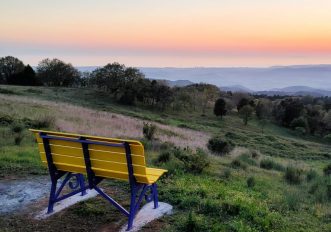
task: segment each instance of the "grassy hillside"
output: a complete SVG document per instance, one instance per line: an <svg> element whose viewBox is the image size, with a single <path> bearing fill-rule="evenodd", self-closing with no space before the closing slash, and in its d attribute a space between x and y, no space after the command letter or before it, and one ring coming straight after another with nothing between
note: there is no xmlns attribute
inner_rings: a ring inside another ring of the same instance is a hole
<svg viewBox="0 0 331 232"><path fill-rule="evenodd" d="M270 123L266 127L263 134L257 121L253 120L245 127L235 112L221 120L213 115L211 108L206 116L202 116L197 112L160 112L140 107L124 106L114 103L110 97L103 93L85 89L0 86L0 178L8 178L12 176L39 175L47 175L47 170L41 165L33 137L24 127L46 127L57 130L117 137L143 139L142 129L143 121L152 121L157 127L157 140L153 142L144 141L147 151L149 165L168 168L170 173L159 182L160 200L174 204L175 214L153 223L143 230L184 231L331 231L331 209L330 205L331 191L329 177L324 176L323 169L331 160L331 146L315 138L298 134ZM126 220L100 198L97 198L75 206L65 211L65 224L60 219L64 216L58 215L44 222L36 224L25 214L13 216L9 215L0 219L0 226L9 230L24 228L29 231L45 229L50 224L62 231L74 224L81 224L87 231L102 230L107 223L116 228ZM210 154L206 146L208 139L215 135L232 141L236 147L228 156L217 156ZM194 165L180 158L183 154L194 157L196 148L202 148L208 155L209 166L200 173ZM106 181L103 187L119 196L119 201L127 205L127 189L122 182ZM88 223L92 218L97 218L97 223ZM16 126L23 128L21 132L17 132ZM174 151L173 146L182 148ZM183 149L189 146L191 151ZM168 159L160 158L160 154Z"/></svg>

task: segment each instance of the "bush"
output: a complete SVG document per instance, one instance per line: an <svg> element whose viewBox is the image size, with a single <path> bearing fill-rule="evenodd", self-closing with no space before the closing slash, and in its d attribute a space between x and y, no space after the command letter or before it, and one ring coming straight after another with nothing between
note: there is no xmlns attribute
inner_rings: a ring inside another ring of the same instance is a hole
<svg viewBox="0 0 331 232"><path fill-rule="evenodd" d="M5 126L10 124L14 122L13 118L11 116L3 114L0 114L0 125L5 125Z"/></svg>
<svg viewBox="0 0 331 232"><path fill-rule="evenodd" d="M239 156L238 159L245 163L249 164L250 165L257 166L257 164L256 160L252 159L250 155L251 154L243 154Z"/></svg>
<svg viewBox="0 0 331 232"><path fill-rule="evenodd" d="M302 182L302 178L303 170L295 167L293 166L288 166L286 169L284 177L286 181L290 184L300 184Z"/></svg>
<svg viewBox="0 0 331 232"><path fill-rule="evenodd" d="M284 197L285 199L286 204L289 210L296 211L300 209L300 204L301 206L302 199L301 195L297 192L296 192L290 191L292 192L287 192Z"/></svg>
<svg viewBox="0 0 331 232"><path fill-rule="evenodd" d="M311 169L307 172L306 178L307 182L310 182L318 177L318 174L315 170Z"/></svg>
<svg viewBox="0 0 331 232"><path fill-rule="evenodd" d="M239 169L240 168L245 170L247 168L247 164L244 163L238 159L236 159L231 162L231 167L237 169Z"/></svg>
<svg viewBox="0 0 331 232"><path fill-rule="evenodd" d="M174 156L183 162L184 166L187 172L188 171L194 173L201 173L204 169L208 167L210 163L207 154L201 149L197 149L195 153L194 153L189 149L182 149L176 148L174 151Z"/></svg>
<svg viewBox="0 0 331 232"><path fill-rule="evenodd" d="M329 135L324 136L324 138L327 142L331 143L331 134L327 134Z"/></svg>
<svg viewBox="0 0 331 232"><path fill-rule="evenodd" d="M12 125L11 128L12 132L17 133L21 133L24 129L24 125L20 123L16 123Z"/></svg>
<svg viewBox="0 0 331 232"><path fill-rule="evenodd" d="M53 128L55 124L55 117L54 117L50 115L44 115L34 120L29 120L31 119L24 118L23 121L27 127L31 127L35 129L46 129Z"/></svg>
<svg viewBox="0 0 331 232"><path fill-rule="evenodd" d="M226 140L223 140L219 137L212 137L208 142L207 146L209 150L216 154L223 155L228 153L234 148L234 144L230 141Z"/></svg>
<svg viewBox="0 0 331 232"><path fill-rule="evenodd" d="M231 170L227 168L227 170L226 168L223 172L223 175L222 175L225 179L229 179L231 176Z"/></svg>
<svg viewBox="0 0 331 232"><path fill-rule="evenodd" d="M280 164L270 159L264 159L260 161L260 168L267 169L267 170L271 170L284 171L284 167Z"/></svg>
<svg viewBox="0 0 331 232"><path fill-rule="evenodd" d="M167 150L162 152L161 153L158 157L157 159L157 163L164 163L169 162L169 161L171 157L171 152Z"/></svg>
<svg viewBox="0 0 331 232"><path fill-rule="evenodd" d="M249 177L246 182L247 182L247 185L249 188L253 188L255 185L256 184L255 179L254 177Z"/></svg>
<svg viewBox="0 0 331 232"><path fill-rule="evenodd" d="M205 231L207 230L207 226L205 225L203 220L199 217L197 217L191 210L187 218L184 222L185 223L180 223L179 228L180 226L179 231L186 232L196 232Z"/></svg>
<svg viewBox="0 0 331 232"><path fill-rule="evenodd" d="M327 176L331 175L331 164L328 164L323 170L325 176Z"/></svg>
<svg viewBox="0 0 331 232"><path fill-rule="evenodd" d="M144 137L148 140L153 140L155 135L156 130L156 126L154 124L150 123L144 123L143 128L143 133Z"/></svg>
<svg viewBox="0 0 331 232"><path fill-rule="evenodd" d="M15 133L14 140L14 144L16 145L20 145L22 141L24 136L23 135L22 133L17 133L16 135Z"/></svg>

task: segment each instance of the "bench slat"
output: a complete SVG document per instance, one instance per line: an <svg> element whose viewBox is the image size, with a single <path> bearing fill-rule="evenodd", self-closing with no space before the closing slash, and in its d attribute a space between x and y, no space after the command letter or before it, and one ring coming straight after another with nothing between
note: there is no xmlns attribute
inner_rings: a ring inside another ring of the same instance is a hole
<svg viewBox="0 0 331 232"><path fill-rule="evenodd" d="M112 162L126 163L126 157L125 153L114 152L110 151L100 150L89 149L90 157L91 160L100 160ZM50 145L52 153L56 154L83 158L83 153L82 148L66 147L64 146L54 145ZM146 165L144 156L132 154L132 163L135 165L141 165L145 166ZM45 154L44 148L44 144L38 144L39 152ZM41 158L46 162L46 158L44 154Z"/></svg>
<svg viewBox="0 0 331 232"><path fill-rule="evenodd" d="M91 160L92 168L96 168L103 169L111 171L123 172L127 172L127 164L125 163L112 162L99 160ZM58 163L63 163L74 166L80 166L84 168L85 170L85 162L83 158L56 154L52 154L53 161L55 164ZM146 175L146 167L144 166L137 165L133 164L132 166L133 166L134 173L144 175ZM42 153L42 160L47 163L45 153Z"/></svg>

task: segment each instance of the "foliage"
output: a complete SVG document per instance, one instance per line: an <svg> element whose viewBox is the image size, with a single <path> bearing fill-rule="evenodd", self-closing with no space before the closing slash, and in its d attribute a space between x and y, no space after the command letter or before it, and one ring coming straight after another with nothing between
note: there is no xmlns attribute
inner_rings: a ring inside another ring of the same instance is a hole
<svg viewBox="0 0 331 232"><path fill-rule="evenodd" d="M297 167L290 165L286 168L284 177L286 181L290 184L299 184L301 183L303 179L302 174L303 174L303 170Z"/></svg>
<svg viewBox="0 0 331 232"><path fill-rule="evenodd" d="M71 63L66 63L58 59L53 59L51 60L47 58L43 60L38 64L37 69L38 77L43 84L47 86L54 86L65 87L74 86L79 81L80 75L77 69L73 67Z"/></svg>
<svg viewBox="0 0 331 232"><path fill-rule="evenodd" d="M331 174L331 164L329 164L325 167L324 167L323 171L325 176L330 176Z"/></svg>
<svg viewBox="0 0 331 232"><path fill-rule="evenodd" d="M231 167L237 169L245 169L243 170L247 169L247 164L246 164L239 159L236 159L231 162Z"/></svg>
<svg viewBox="0 0 331 232"><path fill-rule="evenodd" d="M23 62L16 58L11 56L7 56L5 57L1 57L0 60L0 84L9 84L14 76L24 70L24 66Z"/></svg>
<svg viewBox="0 0 331 232"><path fill-rule="evenodd" d="M202 173L202 171L210 165L210 162L206 153L201 149L197 149L196 152L192 152L189 148L184 149L176 148L172 151L174 152L174 156L184 163L184 167L188 172L197 173Z"/></svg>
<svg viewBox="0 0 331 232"><path fill-rule="evenodd" d="M170 161L171 157L171 152L168 150L164 150L166 151L162 151L158 157L157 159L157 163L165 163Z"/></svg>
<svg viewBox="0 0 331 232"><path fill-rule="evenodd" d="M242 107L241 107L239 111L239 116L243 119L244 125L247 125L249 120L250 120L254 111L254 110L251 106L247 105L246 105Z"/></svg>
<svg viewBox="0 0 331 232"><path fill-rule="evenodd" d="M227 154L228 153L234 148L234 144L230 141L229 140L225 140L217 136L216 137L212 137L208 142L207 146L209 150L216 154L221 155Z"/></svg>
<svg viewBox="0 0 331 232"><path fill-rule="evenodd" d="M220 98L215 102L214 109L214 113L216 116L220 116L222 120L222 117L226 115L227 110L226 109L226 101L224 99Z"/></svg>
<svg viewBox="0 0 331 232"><path fill-rule="evenodd" d="M253 188L255 186L256 182L254 177L249 177L246 182L247 182L247 186L250 188Z"/></svg>
<svg viewBox="0 0 331 232"><path fill-rule="evenodd" d="M264 159L260 161L260 167L264 169L271 170L283 171L285 170L284 166L276 162L271 159Z"/></svg>
<svg viewBox="0 0 331 232"><path fill-rule="evenodd" d="M144 123L143 128L143 133L144 137L148 140L153 140L156 132L156 126L154 124L150 123Z"/></svg>
<svg viewBox="0 0 331 232"><path fill-rule="evenodd" d="M314 169L311 169L307 172L306 177L307 182L310 182L317 178L318 178L319 175L318 174Z"/></svg>

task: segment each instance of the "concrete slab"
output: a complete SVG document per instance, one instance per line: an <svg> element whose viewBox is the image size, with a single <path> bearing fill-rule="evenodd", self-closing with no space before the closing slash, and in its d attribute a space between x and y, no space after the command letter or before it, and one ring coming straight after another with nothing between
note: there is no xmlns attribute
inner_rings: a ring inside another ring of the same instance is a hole
<svg viewBox="0 0 331 232"><path fill-rule="evenodd" d="M53 212L49 214L47 214L47 208L42 211L35 216L35 220L36 219L40 220L45 219L63 210L64 209L69 207L79 202L84 201L88 199L92 198L98 195L98 194L94 189L92 190L88 190L90 189L86 190L87 194L83 196L81 196L81 193L79 193L66 199L59 202L55 203Z"/></svg>
<svg viewBox="0 0 331 232"><path fill-rule="evenodd" d="M143 206L137 214L134 220L133 227L130 231L131 232L136 232L138 231L144 226L150 222L163 216L172 214L173 207L169 204L161 202L159 202L159 207L156 209L154 209L154 204L155 203L151 202ZM127 228L127 224L121 228L120 232L125 232Z"/></svg>

